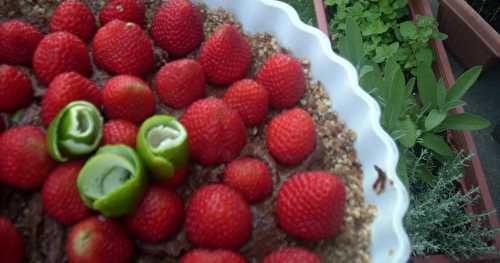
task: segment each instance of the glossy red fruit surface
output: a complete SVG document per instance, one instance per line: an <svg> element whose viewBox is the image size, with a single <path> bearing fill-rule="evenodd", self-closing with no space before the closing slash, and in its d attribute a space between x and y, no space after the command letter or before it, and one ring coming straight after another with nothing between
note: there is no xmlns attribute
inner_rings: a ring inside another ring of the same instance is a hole
<svg viewBox="0 0 500 263"><path fill-rule="evenodd" d="M312 252L302 248L296 247L284 247L286 248L281 248L275 251L266 257L261 263L321 263L320 259L317 255Z"/></svg>
<svg viewBox="0 0 500 263"><path fill-rule="evenodd" d="M0 24L0 46L0 63L18 64L31 65L33 54L43 37L43 34L30 24L19 20L9 20Z"/></svg>
<svg viewBox="0 0 500 263"><path fill-rule="evenodd" d="M125 144L135 149L136 143L136 138L138 131L138 127L134 123L124 120L117 119L115 120L111 120L105 123L103 129L102 145L111 144Z"/></svg>
<svg viewBox="0 0 500 263"><path fill-rule="evenodd" d="M147 84L142 79L128 75L118 75L109 80L105 85L102 92L103 102L106 114L111 119L123 119L135 123L140 123L155 112L155 99L152 91Z"/></svg>
<svg viewBox="0 0 500 263"><path fill-rule="evenodd" d="M204 70L207 81L215 84L224 85L230 84L236 81L244 78L251 64L252 58L251 49L249 44L234 25L224 24L219 27L208 39L202 46L200 50L199 60Z"/></svg>
<svg viewBox="0 0 500 263"><path fill-rule="evenodd" d="M268 113L269 101L268 91L264 87L253 80L245 79L233 83L226 92L224 96L224 101L232 108L238 112L247 127L252 127L260 124L264 122Z"/></svg>
<svg viewBox="0 0 500 263"><path fill-rule="evenodd" d="M148 35L143 31L139 25L131 22L126 22L119 20L114 20L99 29L94 38L92 44L94 61L96 65L112 74L128 74L138 76L142 76L151 71L154 61L152 42Z"/></svg>
<svg viewBox="0 0 500 263"><path fill-rule="evenodd" d="M19 126L9 129L0 135L0 152L4 154L0 158L0 182L12 186L25 190L31 190L37 188L44 182L55 163L49 156L46 141L46 134L40 129L33 126Z"/></svg>
<svg viewBox="0 0 500 263"><path fill-rule="evenodd" d="M0 112L12 113L16 111L29 104L33 97L34 92L31 80L28 75L21 70L15 67L4 64L0 65Z"/></svg>
<svg viewBox="0 0 500 263"><path fill-rule="evenodd" d="M195 101L204 97L205 95L205 78L202 67L197 61L190 59L181 59L166 64L160 69L156 76L156 88L161 101L166 105L177 109L187 107Z"/></svg>
<svg viewBox="0 0 500 263"><path fill-rule="evenodd" d="M204 36L203 29L203 20L202 15L198 7L188 0L170 0L161 5L156 12L153 18L151 28L151 33L156 45L174 56L179 57L183 56L197 48L203 40Z"/></svg>
<svg viewBox="0 0 500 263"><path fill-rule="evenodd" d="M143 0L112 0L107 3L101 10L99 15L99 19L102 26L115 19L121 20L127 22L132 22L144 28L145 18L145 8Z"/></svg>
<svg viewBox="0 0 500 263"><path fill-rule="evenodd" d="M346 195L345 186L341 179L335 175L325 172L303 172L288 178L284 183L279 191L276 203L277 220L280 226L289 234L295 237L308 241L317 241L335 237L339 231L344 220L346 201Z"/></svg>
<svg viewBox="0 0 500 263"><path fill-rule="evenodd" d="M273 183L272 174L266 164L261 160L249 158L241 158L243 159L238 159L231 162L227 165L224 171L224 183L241 193L246 200L250 203L254 203L267 197L272 193L273 187Z"/></svg>
<svg viewBox="0 0 500 263"><path fill-rule="evenodd" d="M197 246L202 248L221 249L236 249L242 246L249 239L252 229L252 217L250 209L248 205L239 193L227 186L220 184L214 184L201 187L191 197L188 203L186 214L186 233L189 240Z"/></svg>
<svg viewBox="0 0 500 263"><path fill-rule="evenodd" d="M303 97L305 90L305 79L304 70L300 62L296 59L289 55L281 53L277 53L269 57L256 74L256 80L269 90L270 104L273 108L279 109L291 107L297 104L299 100Z"/></svg>
<svg viewBox="0 0 500 263"><path fill-rule="evenodd" d="M186 254L180 259L180 263L246 263L247 261L240 255L232 251L228 250L212 250L196 249L190 251Z"/></svg>
<svg viewBox="0 0 500 263"><path fill-rule="evenodd" d="M79 173L84 163L83 161L71 161L59 165L52 171L43 185L42 194L42 199L43 205L48 214L54 218L59 222L63 224L73 224L90 215L92 212L84 203L81 198L76 183Z"/></svg>
<svg viewBox="0 0 500 263"><path fill-rule="evenodd" d="M44 84L48 84L59 74L67 72L74 71L84 76L90 76L92 71L89 54L84 42L78 37L70 33L62 31L64 32L57 32L46 35L40 42L33 56L33 68L38 80Z"/></svg>
<svg viewBox="0 0 500 263"><path fill-rule="evenodd" d="M6 217L0 216L0 244L2 244L2 249L0 249L0 262L11 263L19 263L23 262L25 248L24 241L22 236L16 228L14 224Z"/></svg>
<svg viewBox="0 0 500 263"><path fill-rule="evenodd" d="M237 157L246 143L247 135L245 126L238 113L225 104L222 99L210 98L206 98L195 102L188 108L180 120L185 127L188 133L188 142L190 146L190 153L192 158L204 165L212 165L227 162Z"/></svg>
<svg viewBox="0 0 500 263"><path fill-rule="evenodd" d="M68 104L73 101L80 100L84 100L90 102L100 109L102 103L100 90L97 88L96 84L83 76L75 72L68 72L59 75L52 80L41 102L41 115L44 125L48 126L55 116Z"/></svg>
<svg viewBox="0 0 500 263"><path fill-rule="evenodd" d="M50 21L50 28L51 32L64 31L69 32L79 37L84 41L87 42L91 40L96 30L96 23L95 18L92 12L85 4L80 1L76 0L67 0L58 5L52 14Z"/></svg>
<svg viewBox="0 0 500 263"><path fill-rule="evenodd" d="M95 216L84 220L73 226L69 231L66 243L66 251L69 263L123 263L130 262L133 254L133 244L122 227L115 221L99 216Z"/></svg>
<svg viewBox="0 0 500 263"><path fill-rule="evenodd" d="M152 185L146 192L138 207L133 214L126 217L127 226L130 232L143 241L153 242L167 239L173 237L178 231L184 220L184 207L182 199L172 190L160 186Z"/></svg>
<svg viewBox="0 0 500 263"><path fill-rule="evenodd" d="M269 151L274 158L280 163L286 165L296 165L300 163L312 153L316 145L316 134L312 117L309 113L299 108L295 108L281 113L273 118L267 126L266 139L266 144Z"/></svg>

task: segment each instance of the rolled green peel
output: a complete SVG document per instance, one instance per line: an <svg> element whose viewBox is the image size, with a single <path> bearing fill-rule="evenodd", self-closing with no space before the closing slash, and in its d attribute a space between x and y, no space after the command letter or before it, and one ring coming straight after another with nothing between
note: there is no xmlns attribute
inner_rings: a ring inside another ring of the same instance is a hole
<svg viewBox="0 0 500 263"><path fill-rule="evenodd" d="M98 146L102 138L103 118L97 108L91 103L84 101L75 101L70 103L58 113L54 120L50 124L48 130L48 150L53 159L62 162L93 152Z"/></svg>
<svg viewBox="0 0 500 263"><path fill-rule="evenodd" d="M176 170L185 167L188 161L189 149L187 139L187 132L183 126L175 117L167 115L156 115L149 118L141 125L137 138L137 149L139 154L156 179L161 180L165 180L174 175Z"/></svg>
<svg viewBox="0 0 500 263"><path fill-rule="evenodd" d="M144 192L146 185L146 173L142 161L134 150L128 146L119 144L120 145L110 145L102 147L98 150L96 154L87 161L81 170L77 180L77 186L84 203L91 208L97 210L107 217L117 217L125 215L133 211L137 205Z"/></svg>

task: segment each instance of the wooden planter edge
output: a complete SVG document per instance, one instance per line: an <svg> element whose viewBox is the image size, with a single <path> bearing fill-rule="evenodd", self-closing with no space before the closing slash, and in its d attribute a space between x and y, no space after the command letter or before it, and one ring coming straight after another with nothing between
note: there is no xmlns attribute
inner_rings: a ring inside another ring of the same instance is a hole
<svg viewBox="0 0 500 263"><path fill-rule="evenodd" d="M492 211L496 208L493 203L476 147L474 140L469 132L460 132L454 131L450 133L450 140L454 146L464 150L465 154L473 154L472 160L466 168L464 178L461 182L461 188L465 191L477 186L480 191L480 201L475 205L466 209L470 213L474 212L478 213L486 211ZM430 44L437 56L435 63L435 70L439 77L443 78L445 84L449 87L455 82L455 78L449 62L447 54L442 41L437 40L433 40ZM429 1L425 0L409 0L408 3L413 20L418 15L433 16ZM314 0L315 12L318 26L320 30L328 34L328 27L323 0ZM444 255L434 255L424 258L412 258L417 263L448 263L457 262ZM499 221L497 216L494 212L490 214L486 223L491 227L500 227ZM500 250L500 233L497 233L495 240L493 240L497 249ZM483 262L490 258L487 257L479 260L465 261L459 261L462 263L468 263ZM454 112L464 112L463 108L459 106ZM499 260L497 258L492 260Z"/></svg>

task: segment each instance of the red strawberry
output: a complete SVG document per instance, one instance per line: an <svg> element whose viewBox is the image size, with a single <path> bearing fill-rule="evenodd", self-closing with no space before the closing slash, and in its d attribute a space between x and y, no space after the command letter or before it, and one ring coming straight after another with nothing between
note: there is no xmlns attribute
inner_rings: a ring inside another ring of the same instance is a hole
<svg viewBox="0 0 500 263"><path fill-rule="evenodd" d="M155 99L153 93L146 82L139 78L128 75L120 75L112 78L106 83L102 93L104 107L108 117L112 119L122 119L130 121L134 123L140 123L155 112Z"/></svg>
<svg viewBox="0 0 500 263"><path fill-rule="evenodd" d="M208 81L215 84L230 84L243 78L246 74L251 64L252 57L250 45L247 41L241 34L235 26L227 24L224 24L217 29L203 45L200 50L199 60L204 70Z"/></svg>
<svg viewBox="0 0 500 263"><path fill-rule="evenodd" d="M294 175L286 180L279 191L276 203L277 220L281 227L289 234L295 237L308 241L318 241L323 239L335 237L339 231L344 219L346 196L345 186L341 180L336 175L325 172L305 172Z"/></svg>
<svg viewBox="0 0 500 263"><path fill-rule="evenodd" d="M321 261L317 255L305 249L296 247L290 247L286 248L280 248L279 250L275 251L269 255L264 259L262 263L321 263Z"/></svg>
<svg viewBox="0 0 500 263"><path fill-rule="evenodd" d="M249 127L256 126L264 121L268 113L269 104L268 99L268 93L265 88L253 80L245 79L236 82L230 86L224 96L224 100L229 106L237 111L248 128Z"/></svg>
<svg viewBox="0 0 500 263"><path fill-rule="evenodd" d="M280 109L293 106L303 97L305 90L305 77L303 68L300 62L291 56L281 53L277 53L268 58L266 62L261 67L256 76L256 80L265 87L266 87L269 92L270 98L270 105L274 108Z"/></svg>
<svg viewBox="0 0 500 263"><path fill-rule="evenodd" d="M45 84L49 83L58 75L65 72L74 71L88 77L92 71L90 60L87 48L80 38L68 32L55 32L45 36L39 44L33 56L33 67L38 80Z"/></svg>
<svg viewBox="0 0 500 263"><path fill-rule="evenodd" d="M133 214L127 216L126 221L128 229L136 236L143 241L155 242L173 237L176 233L184 220L184 208L183 201L174 191L158 186L151 186L145 194L143 199Z"/></svg>
<svg viewBox="0 0 500 263"><path fill-rule="evenodd" d="M73 101L79 100L83 100L91 102L99 109L101 105L101 93L95 84L86 78L75 72L68 72L59 75L53 79L49 86L45 95L42 100L41 107L41 114L44 125L48 126L58 113L62 109L68 104Z"/></svg>
<svg viewBox="0 0 500 263"><path fill-rule="evenodd" d="M93 54L95 62L99 67L111 73L118 74L129 74L139 76L145 75L153 68L154 58L152 43L147 34L138 25L131 22L124 22L120 20L114 20L99 29L95 36L92 44L93 48Z"/></svg>
<svg viewBox="0 0 500 263"><path fill-rule="evenodd" d="M80 197L76 182L79 172L83 165L83 161L72 161L60 165L53 170L48 177L43 186L42 193L42 199L44 208L47 210L47 213L58 221L63 224L71 224L75 223L91 214L91 210L84 204Z"/></svg>
<svg viewBox="0 0 500 263"><path fill-rule="evenodd" d="M224 173L224 183L236 190L240 192L249 203L253 203L261 200L272 194L273 186L272 174L265 163L257 159L244 158L242 159L234 160L226 166Z"/></svg>
<svg viewBox="0 0 500 263"><path fill-rule="evenodd" d="M102 145L111 144L124 144L128 145L134 149L136 145L136 137L138 132L138 128L135 124L125 120L121 120L111 120L105 123L103 128L103 132Z"/></svg>
<svg viewBox="0 0 500 263"><path fill-rule="evenodd" d="M272 119L267 127L266 142L267 147L272 156L279 162L285 165L295 165L300 163L312 153L316 144L316 135L313 120L309 113L299 108L295 108L290 110L283 112Z"/></svg>
<svg viewBox="0 0 500 263"><path fill-rule="evenodd" d="M169 53L175 56L180 57L185 55L198 47L203 40L204 36L203 29L203 22L201 13L198 7L194 5L188 0L170 0L161 5L156 12L152 20L151 33L156 44L158 46Z"/></svg>
<svg viewBox="0 0 500 263"><path fill-rule="evenodd" d="M0 216L0 244L2 244L2 248L0 251L0 262L11 263L20 263L23 261L25 248L24 245L24 241L21 234L20 234L13 223L7 218Z"/></svg>
<svg viewBox="0 0 500 263"><path fill-rule="evenodd" d="M180 263L246 263L247 261L240 255L232 251L228 250L212 250L196 249L190 251L186 254L180 259Z"/></svg>
<svg viewBox="0 0 500 263"><path fill-rule="evenodd" d="M190 147L190 152L193 159L198 161L204 165L212 165L227 162L237 157L246 143L247 136L246 129L238 113L227 106L221 99L211 98L206 98L195 102L188 108L180 120L185 127L188 133L188 140Z"/></svg>
<svg viewBox="0 0 500 263"><path fill-rule="evenodd" d="M198 247L215 249L219 248L224 249L236 249L242 246L249 239L252 229L252 215L248 205L240 194L227 186L220 184L214 184L203 186L194 193L188 203L186 214L186 232L188 239Z"/></svg>
<svg viewBox="0 0 500 263"><path fill-rule="evenodd" d="M3 64L4 65L0 65L0 112L4 112L11 113L16 111L30 103L33 97L34 92L31 81L27 74L20 70L12 66L7 65Z"/></svg>
<svg viewBox="0 0 500 263"><path fill-rule="evenodd" d="M99 216L94 216L78 223L70 229L66 243L66 251L69 263L125 263L131 260L133 253L133 243L128 237L126 232L115 221Z"/></svg>
<svg viewBox="0 0 500 263"><path fill-rule="evenodd" d="M112 0L105 5L101 10L99 15L99 19L102 27L103 26L114 19L118 19L127 22L132 22L142 27L144 26L145 18L145 8L144 4L142 0Z"/></svg>
<svg viewBox="0 0 500 263"><path fill-rule="evenodd" d="M0 182L26 190L35 189L43 183L54 165L54 161L49 156L46 143L46 136L42 130L33 126L18 126L5 131L0 138L0 153L3 153L0 159Z"/></svg>
<svg viewBox="0 0 500 263"><path fill-rule="evenodd" d="M174 176L165 181L160 183L163 186L165 186L169 188L174 189L180 186L184 182L186 178L189 174L189 167L185 167L181 169L180 169L175 172Z"/></svg>
<svg viewBox="0 0 500 263"><path fill-rule="evenodd" d="M61 3L54 11L50 20L50 28L51 32L62 31L69 32L81 38L83 41L88 42L93 36L96 30L96 23L95 18L92 12L86 5L81 2L77 0L68 0Z"/></svg>
<svg viewBox="0 0 500 263"><path fill-rule="evenodd" d="M39 32L36 28L29 24L18 20L10 20L0 24L0 63L21 64L30 65L31 63L33 54L38 44L43 39L43 34Z"/></svg>
<svg viewBox="0 0 500 263"><path fill-rule="evenodd" d="M181 59L164 65L156 75L156 83L158 94L162 102L167 105L174 108L180 108L187 107L196 100L203 98L205 95L205 79L202 67L197 61L190 59Z"/></svg>

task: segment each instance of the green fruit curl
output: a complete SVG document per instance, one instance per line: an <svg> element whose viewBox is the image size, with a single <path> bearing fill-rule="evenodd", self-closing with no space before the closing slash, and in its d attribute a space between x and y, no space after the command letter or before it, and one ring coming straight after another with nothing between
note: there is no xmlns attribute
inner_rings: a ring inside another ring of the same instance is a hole
<svg viewBox="0 0 500 263"><path fill-rule="evenodd" d="M142 161L134 150L126 145L119 144L101 147L94 156L87 161L81 170L77 180L77 186L84 203L91 208L100 212L107 217L118 217L128 214L134 210L143 194L147 183L145 169Z"/></svg>
<svg viewBox="0 0 500 263"><path fill-rule="evenodd" d="M53 159L62 162L69 161L67 160L91 153L97 148L102 138L103 118L97 108L91 103L84 101L75 101L70 103L58 113L54 120L50 124L48 130L48 150Z"/></svg>
<svg viewBox="0 0 500 263"><path fill-rule="evenodd" d="M141 125L137 138L137 149L139 154L142 158L147 166L151 171L154 178L158 180L165 180L174 175L176 170L185 167L188 161L189 151L187 140L187 133L184 127L175 117L167 115L156 115L149 118Z"/></svg>

